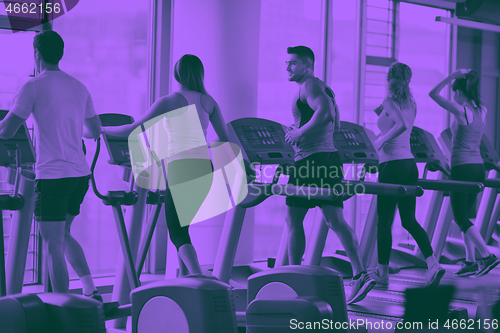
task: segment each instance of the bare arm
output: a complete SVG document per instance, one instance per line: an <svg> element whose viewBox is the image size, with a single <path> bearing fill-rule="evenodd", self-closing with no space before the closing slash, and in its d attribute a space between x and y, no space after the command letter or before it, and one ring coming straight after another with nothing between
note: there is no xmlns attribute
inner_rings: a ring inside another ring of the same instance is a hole
<svg viewBox="0 0 500 333"><path fill-rule="evenodd" d="M0 120L0 139L4 139L4 140L12 138L17 132L19 128L25 121L26 120L16 115L12 112L9 112L1 122Z"/></svg>
<svg viewBox="0 0 500 333"><path fill-rule="evenodd" d="M136 128L142 125L148 121L154 118L163 114L168 111L176 109L174 105L172 96L166 96L159 99L142 115L132 124L125 125L119 126L107 126L102 128L102 134L118 137L128 137L132 132Z"/></svg>
<svg viewBox="0 0 500 333"><path fill-rule="evenodd" d="M461 78L466 72L466 70L458 70L453 73L437 84L435 88L430 91L429 95L435 102L458 118L460 117L464 117L464 112L463 108L456 103L449 100L440 95L441 90L447 85L451 83L455 79Z"/></svg>
<svg viewBox="0 0 500 333"><path fill-rule="evenodd" d="M85 126L83 130L83 135L85 138L92 139L96 140L100 135L102 131L102 127L99 116L95 115L94 117L89 118L85 118L85 123L84 121Z"/></svg>
<svg viewBox="0 0 500 333"><path fill-rule="evenodd" d="M337 103L335 103L334 106L335 115L334 117L335 121L334 132L336 132L340 131L341 124L340 123L340 114L339 109L337 105Z"/></svg>
<svg viewBox="0 0 500 333"><path fill-rule="evenodd" d="M384 144L400 135L407 130L410 125L407 120L402 113L400 108L394 100L390 99L386 99L382 104L384 109L395 123L393 127L389 131L383 135L379 136L376 141L375 145L378 151ZM383 113L382 116L386 116Z"/></svg>
<svg viewBox="0 0 500 333"><path fill-rule="evenodd" d="M14 104L3 120L0 123L0 139L8 139L13 137L17 132L19 128L31 114L36 101L36 93L30 80L21 86L14 100Z"/></svg>

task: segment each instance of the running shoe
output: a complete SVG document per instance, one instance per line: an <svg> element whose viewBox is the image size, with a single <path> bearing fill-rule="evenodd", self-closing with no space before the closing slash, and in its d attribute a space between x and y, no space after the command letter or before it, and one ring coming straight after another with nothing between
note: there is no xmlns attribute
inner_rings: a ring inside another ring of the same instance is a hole
<svg viewBox="0 0 500 333"><path fill-rule="evenodd" d="M437 264L435 264L432 268L428 269L426 273L426 282L427 282L426 286L429 287L434 287L438 285L441 279L444 275L445 274L445 270L441 265Z"/></svg>
<svg viewBox="0 0 500 333"><path fill-rule="evenodd" d="M476 277L480 277L485 275L488 273L499 264L500 264L500 260L493 254L491 254L487 257L479 260L478 267L479 265L479 270L476 274Z"/></svg>
<svg viewBox="0 0 500 333"><path fill-rule="evenodd" d="M474 275L479 271L477 262L471 262L465 261L464 263L463 261L461 268L453 274L460 277Z"/></svg>
<svg viewBox="0 0 500 333"><path fill-rule="evenodd" d="M351 287L351 292L346 304L352 304L360 301L364 299L370 290L375 286L376 282L371 278L369 276L366 272L362 272L358 279L353 279L350 285Z"/></svg>

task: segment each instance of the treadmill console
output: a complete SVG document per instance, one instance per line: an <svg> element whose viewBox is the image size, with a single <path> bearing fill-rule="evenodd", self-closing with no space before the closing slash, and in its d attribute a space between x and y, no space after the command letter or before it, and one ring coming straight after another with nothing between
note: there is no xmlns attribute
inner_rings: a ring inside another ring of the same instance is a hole
<svg viewBox="0 0 500 333"><path fill-rule="evenodd" d="M437 142L432 134L418 127L414 126L411 133L410 139L410 143L411 151L417 163L426 163L439 165L445 167L447 163L445 156L439 146Z"/></svg>
<svg viewBox="0 0 500 333"><path fill-rule="evenodd" d="M241 118L228 123L229 141L236 143L242 148L244 159L248 161L250 164L254 163L263 165L272 164L293 163L295 152L292 146L285 141L285 126L273 121L257 118ZM372 132L359 125L347 122L341 122L341 130L333 134L334 145L340 153L343 163L378 163L378 156L370 140L370 136L375 136Z"/></svg>
<svg viewBox="0 0 500 333"><path fill-rule="evenodd" d="M21 160L23 165L33 165L35 162L35 153L32 141L25 122L19 128L16 134L12 138L5 140L0 140L0 166L8 167L9 166L16 166L16 154L15 152L18 148L21 152ZM0 110L0 120L4 119L9 111L4 110Z"/></svg>
<svg viewBox="0 0 500 333"><path fill-rule="evenodd" d="M485 166L486 169L489 170L493 169L498 168L500 161L500 159L497 152L493 147L487 136L483 134L483 135L480 148L481 155L483 159Z"/></svg>
<svg viewBox="0 0 500 333"><path fill-rule="evenodd" d="M248 141L253 148L259 149L272 147L273 148L283 148L283 144L274 126L255 127L251 126L243 126L237 130L237 134L241 141Z"/></svg>
<svg viewBox="0 0 500 333"><path fill-rule="evenodd" d="M126 165L130 166L129 137L116 137L107 135L103 135L104 141L107 148L110 159L108 162L114 165ZM113 114L100 114L99 116L103 127L110 126L119 126L123 125L132 124L134 121L133 117L127 115L121 114Z"/></svg>
<svg viewBox="0 0 500 333"><path fill-rule="evenodd" d="M229 141L236 143L242 148L243 156L250 164L254 163L263 165L289 163L293 163L295 153L291 145L285 142L285 126L273 121L257 118L241 118L228 123Z"/></svg>
<svg viewBox="0 0 500 333"><path fill-rule="evenodd" d="M357 124L341 121L341 127L339 132L333 133L334 146L340 153L343 163L347 164L362 163L369 163L378 164L378 155L369 137L374 137L374 134L369 130Z"/></svg>

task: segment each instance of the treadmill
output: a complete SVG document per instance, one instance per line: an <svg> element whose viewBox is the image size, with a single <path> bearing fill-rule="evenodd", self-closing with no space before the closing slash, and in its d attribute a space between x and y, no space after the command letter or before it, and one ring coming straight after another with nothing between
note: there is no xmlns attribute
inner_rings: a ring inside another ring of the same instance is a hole
<svg viewBox="0 0 500 333"><path fill-rule="evenodd" d="M104 305L106 320L123 319L114 322L110 332L125 332L126 316L132 316L132 332L163 332L167 326L180 333L199 332L209 333L214 332L237 333L235 314L227 309L233 304L229 290L229 285L203 276L191 275L175 279L158 281L141 286L139 279L152 235L160 212L162 197L159 192L151 192L140 186L149 183L150 174L142 171L141 174L132 179L130 191L110 191L104 196L98 192L94 177L92 177L92 186L94 191L104 204L112 207L114 214L123 257L116 274L112 301L118 300L121 306L114 302ZM134 135L140 136L144 135L146 144L140 148L154 158L155 154L144 132L137 132L125 138L103 135L110 158L109 164L131 168L131 152L137 152L129 147L133 144L141 145ZM101 114L100 119L103 126L117 126L134 123L133 117L121 114ZM147 224L142 241L141 236L143 217L146 203L157 205L153 219ZM122 205L133 206L127 229L122 209ZM101 142L98 139L97 149L91 168L92 173L97 161ZM132 162L144 162L147 157L143 156L132 156Z"/></svg>
<svg viewBox="0 0 500 333"><path fill-rule="evenodd" d="M450 174L450 170L446 158L432 134L418 127L414 127L411 134L410 140L411 150L417 163L425 163L425 167L423 177L419 180L418 184L426 190L432 190L432 192L426 216L423 223L423 227L428 236L432 246L436 253L437 240L441 237L439 232L440 218L447 214L442 214L444 205L449 199L448 195L449 191L454 191L474 193L479 193L483 190L484 186L478 183L453 181L449 180ZM414 241L411 243L399 243L391 254L391 262L402 268L408 268L413 267L426 268L427 266L420 250ZM428 171L433 172L437 172L437 179L427 179ZM440 256L436 255L438 262Z"/></svg>
<svg viewBox="0 0 500 333"><path fill-rule="evenodd" d="M21 293L24 280L26 261L33 218L35 194L34 195L35 177L33 170L35 162L35 152L32 141L24 122L12 138L5 140L0 140L0 166L8 168L9 174L9 182L1 183L0 206L0 297ZM9 240L9 245L6 260L4 256L3 231L4 231L2 210L13 210ZM0 109L0 121L7 115L8 111Z"/></svg>
<svg viewBox="0 0 500 333"><path fill-rule="evenodd" d="M326 309L320 305L327 301L330 309L337 320L347 320L344 286L340 274L324 267L304 265L279 267L257 273L250 276L241 276L243 269L233 269L234 258L244 219L246 209L257 205L271 195L302 196L300 192L292 191L295 186L277 184L280 173L286 169L286 165L293 163L294 152L292 147L284 141L286 127L278 123L258 118L241 118L228 124L230 140L240 146L250 179L248 197L228 214L224 225L213 271L213 275L223 282L233 285L233 290L238 326L245 326L252 332L257 332L261 326L276 329L281 326L278 318L283 319L284 313L304 313L297 309L303 309L319 316L318 309ZM400 196L422 194L422 189L418 187L405 187L401 185L366 183L366 191L370 193ZM279 165L271 183L257 183L252 176L254 165ZM314 189L319 193L313 197L336 201L338 194L328 189ZM324 281L329 278L330 299L325 299L329 292L320 288L307 289L313 281ZM248 295L246 291L246 281L248 277ZM261 189L260 194L255 194L255 189ZM285 298L287 302L280 302L281 297ZM356 185L360 182L354 181L350 183Z"/></svg>
<svg viewBox="0 0 500 333"><path fill-rule="evenodd" d="M426 170L424 174L424 179L417 184L425 189L434 189L433 196L426 219L424 228L427 232L435 227L438 218L434 212L439 213L440 209L439 190L464 188L467 190L479 192L483 188L481 183L452 182L444 180L446 172L443 155L433 136L420 128L414 127L411 138L412 151L417 162L426 163ZM390 284L388 290L372 290L365 299L361 302L347 306L350 318L358 319L364 318L397 322L402 320L404 314L405 296L405 289L423 287L425 283L421 273L413 271L409 275L404 270L396 275L390 274ZM356 124L341 122L341 128L348 133L356 129L355 135L345 134L346 140L342 142L339 134L336 138L336 145L343 156L351 159L344 159L344 163L352 163L372 154L373 147L371 143L359 142L374 137L361 126ZM365 227L360 242L360 255L365 267L372 267L377 263L376 246L376 226L378 221L376 207L376 196L373 196L367 216ZM348 261L344 251L339 251L333 256L321 258L321 254L326 238L326 229L314 226L313 235L309 241L314 238L321 240L321 243L316 243L312 251L315 252L313 264L325 264L336 269L344 267ZM418 254L412 253L414 249L396 248L391 254L391 262L395 256L398 264L407 267L415 267L419 263L426 263ZM453 300L451 309L452 315L458 318L465 318L468 312L475 313L476 302ZM437 180L425 180L428 171L441 172ZM306 259L310 260L311 255L306 253ZM353 138L356 142L352 143ZM324 225L323 221L320 225Z"/></svg>
<svg viewBox="0 0 500 333"><path fill-rule="evenodd" d="M343 164L364 164L364 169L366 173L376 173L378 170L378 155L372 143L375 138L374 133L367 129L357 124L342 121L340 131L334 134L334 145L340 153ZM328 228L323 218L319 223L315 223L310 237L304 258L304 264L309 265L319 265L329 267L342 273L344 277L352 277L352 268L348 258L344 250L339 250L334 254L326 256L322 256L328 232ZM364 266L368 267L369 262L373 253L374 239L373 235L376 234L376 223L377 219L376 208L376 196L372 196L371 202L367 217L365 226L360 243L360 256ZM388 185L375 182L361 182L364 187L376 185L377 186L383 186ZM384 194L367 191L366 194ZM424 192L415 193L416 196L421 196ZM286 243L283 239L285 235L282 239L282 244ZM364 180L363 176L360 181ZM283 235L287 234L286 230Z"/></svg>

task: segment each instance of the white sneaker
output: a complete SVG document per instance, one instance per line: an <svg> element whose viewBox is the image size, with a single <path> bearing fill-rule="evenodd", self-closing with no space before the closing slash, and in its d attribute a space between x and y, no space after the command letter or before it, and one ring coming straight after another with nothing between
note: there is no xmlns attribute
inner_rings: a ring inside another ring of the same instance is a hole
<svg viewBox="0 0 500 333"><path fill-rule="evenodd" d="M500 260L493 254L490 254L489 256L480 260L479 259L478 267L479 265L479 270L476 275L476 277L479 277L485 275L491 271L494 268L500 264Z"/></svg>
<svg viewBox="0 0 500 333"><path fill-rule="evenodd" d="M429 287L434 287L438 285L441 279L444 275L446 271L445 270L440 264L435 264L432 268L428 269L426 273L426 286Z"/></svg>
<svg viewBox="0 0 500 333"><path fill-rule="evenodd" d="M366 272L362 272L360 277L357 279L352 281L350 285L351 287L351 292L349 297L347 300L347 304L350 304L358 302L364 299L370 290L374 287L376 282L371 278L369 276Z"/></svg>

